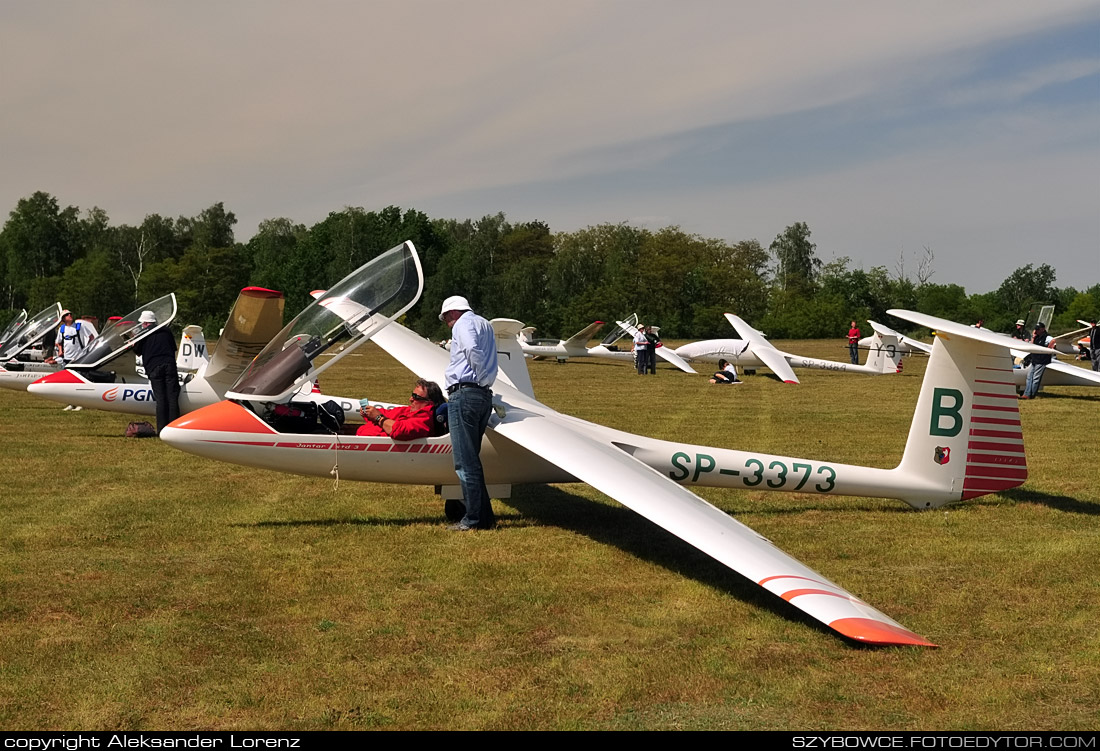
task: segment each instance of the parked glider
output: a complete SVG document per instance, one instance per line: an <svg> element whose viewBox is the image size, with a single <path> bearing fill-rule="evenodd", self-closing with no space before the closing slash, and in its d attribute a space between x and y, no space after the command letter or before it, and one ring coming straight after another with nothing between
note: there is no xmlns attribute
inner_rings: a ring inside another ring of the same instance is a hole
<svg viewBox="0 0 1100 751"><path fill-rule="evenodd" d="M1100 386L1100 373L1054 359L1047 365L1042 381L1042 386L1070 386L1093 387ZM1027 376L1027 369L1020 363L1026 354L1034 351L1034 345L1029 345L1030 349L1023 349L1024 343L1010 336L977 328L995 338L1003 347L1007 347L1012 357L1013 366L1011 377L1017 391L1022 393L1025 387ZM900 338L903 346L913 351L930 353L933 346L914 339L897 334ZM1059 351L1054 348L1038 347L1042 352L1057 357Z"/></svg>
<svg viewBox="0 0 1100 751"><path fill-rule="evenodd" d="M47 399L86 408L151 416L157 414L153 390L134 354L134 345L172 322L178 313L174 294L169 294L140 307L112 325L66 368L40 378L27 387L29 392ZM213 355L208 357L201 328L190 325L183 330L177 362L181 386L179 400L181 414L220 401L252 360L279 330L282 324L284 301L282 293L257 287L243 288L232 309ZM300 400L318 403L334 398L352 419L359 419L354 400L312 393L311 383ZM154 311L158 324L144 330L138 320L144 310Z"/></svg>
<svg viewBox="0 0 1100 751"><path fill-rule="evenodd" d="M480 453L492 495L507 498L512 484L584 481L848 637L869 644L934 646L777 548L773 544L690 491L685 485L898 498L917 508L932 508L1021 485L1027 476L1019 414L1007 374L1012 367L1005 348L987 334L945 322L933 349L900 465L888 470L650 439L564 415L536 400L516 336L520 322L495 320L501 364L493 398L506 414L487 431ZM221 461L328 478L335 469L343 479L442 486L443 490L457 486L448 435L397 443L388 438L280 432L271 417L278 406L292 404L299 387L370 338L420 377L442 382L448 354L393 321L418 300L424 286L420 262L411 243L402 244L359 269L300 314L260 354L223 401L180 418L163 431L162 439L181 450ZM897 310L894 314L922 323L928 317ZM332 358L317 359L329 348L337 351Z"/></svg>
<svg viewBox="0 0 1100 751"><path fill-rule="evenodd" d="M0 345L0 387L16 390L26 390L29 384L47 374L58 370L59 366L30 358L29 354L33 347L49 334L56 331L61 319L62 309L60 303L55 303L28 320L25 311L12 320L21 322L13 327L11 323L4 331L4 340Z"/></svg>
<svg viewBox="0 0 1100 751"><path fill-rule="evenodd" d="M634 356L632 347L621 349L614 343L625 336L633 337L637 332L637 315L633 314L624 321L616 321L617 329L598 345L590 348L586 344L604 323L599 321L593 323L566 340L552 341L537 341L532 338L533 327L525 327L521 328L518 338L523 354L535 358L553 358L561 362L571 358L589 357L612 360L619 362L628 361L633 362ZM657 356L687 373L696 374L695 370L669 348L658 343L656 350Z"/></svg>
<svg viewBox="0 0 1100 751"><path fill-rule="evenodd" d="M872 322L875 332L867 364L859 365L815 358L803 357L779 350L766 339L763 334L735 315L726 312L725 317L743 339L726 339L708 340L686 344L676 349L676 354L690 362L716 362L720 359L724 359L740 367L767 367L786 383L800 383L792 367L872 374L896 373L901 371L901 353L897 347L898 341L888 330Z"/></svg>

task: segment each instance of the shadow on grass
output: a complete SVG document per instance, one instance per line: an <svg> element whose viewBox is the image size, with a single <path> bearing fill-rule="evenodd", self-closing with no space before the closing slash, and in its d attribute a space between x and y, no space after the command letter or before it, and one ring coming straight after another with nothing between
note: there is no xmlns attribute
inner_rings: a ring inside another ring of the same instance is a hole
<svg viewBox="0 0 1100 751"><path fill-rule="evenodd" d="M688 577L738 599L768 610L786 619L802 623L824 633L838 637L847 644L861 648L868 646L839 635L818 621L687 543L627 508L601 504L551 486L525 486L516 488L509 503L526 517L545 525L565 529L618 549L680 575Z"/></svg>
<svg viewBox="0 0 1100 751"><path fill-rule="evenodd" d="M551 526L570 531L600 543L612 546L635 557L694 580L791 621L798 622L839 639L849 646L869 649L873 647L840 635L792 605L641 516L625 507L599 503L552 486L530 485L514 487L508 504L519 511L521 515L499 514L497 531L482 534L497 534L511 529L535 526ZM325 527L356 525L380 527L443 526L442 505L439 515L403 518L361 517L330 519L263 521L232 526L258 528ZM754 512L768 515L803 513L815 507L800 507L788 509ZM821 506L821 510L837 511L835 507ZM910 509L898 507L897 512L908 513ZM875 507L875 511L894 510Z"/></svg>
<svg viewBox="0 0 1100 751"><path fill-rule="evenodd" d="M1100 402L1100 394L1092 394L1084 395L1060 393L1043 390L1035 398L1041 401L1069 400L1076 402Z"/></svg>
<svg viewBox="0 0 1100 751"><path fill-rule="evenodd" d="M1016 503L1026 502L1044 505L1054 509L1066 512L1093 515L1100 515L1100 504L1081 501L1071 497L1055 495L1019 488L1000 491L1000 495Z"/></svg>

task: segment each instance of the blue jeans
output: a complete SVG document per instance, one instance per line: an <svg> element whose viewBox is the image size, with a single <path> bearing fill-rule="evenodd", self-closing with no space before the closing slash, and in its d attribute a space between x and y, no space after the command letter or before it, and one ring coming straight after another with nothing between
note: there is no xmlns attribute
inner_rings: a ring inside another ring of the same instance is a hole
<svg viewBox="0 0 1100 751"><path fill-rule="evenodd" d="M1041 381L1046 368L1046 363L1032 363L1028 368L1024 395L1030 398L1035 397L1041 387Z"/></svg>
<svg viewBox="0 0 1100 751"><path fill-rule="evenodd" d="M855 342L850 342L849 344L850 360L851 364L859 365L858 352L858 341Z"/></svg>
<svg viewBox="0 0 1100 751"><path fill-rule="evenodd" d="M490 390L478 388L463 388L450 395L448 410L449 425L455 469L462 489L466 510L462 523L475 527L488 527L496 523L485 481L480 455L482 441L492 410L492 398Z"/></svg>

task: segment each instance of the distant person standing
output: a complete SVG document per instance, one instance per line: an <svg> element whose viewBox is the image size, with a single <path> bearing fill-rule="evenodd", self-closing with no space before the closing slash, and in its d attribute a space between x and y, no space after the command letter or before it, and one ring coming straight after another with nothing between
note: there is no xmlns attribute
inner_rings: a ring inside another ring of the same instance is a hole
<svg viewBox="0 0 1100 751"><path fill-rule="evenodd" d="M652 326L646 326L644 332L649 345L647 352L648 361L647 365L649 374L656 374L656 351L658 346L660 346L660 340L654 332Z"/></svg>
<svg viewBox="0 0 1100 751"><path fill-rule="evenodd" d="M89 344L95 339L98 333L95 327L91 322L83 320L74 322L74 318L69 310L64 310L62 316L55 343L54 362L62 366L70 362Z"/></svg>
<svg viewBox="0 0 1100 751"><path fill-rule="evenodd" d="M648 350L651 346L648 339L645 334L645 325L639 325L633 339L633 347L637 374L642 375L647 374L648 364Z"/></svg>
<svg viewBox="0 0 1100 751"><path fill-rule="evenodd" d="M487 320L473 312L467 300L460 296L451 296L444 301L439 318L451 328L450 362L445 372L445 387L449 396L448 417L455 469L461 486L466 510L463 519L448 528L454 531L468 531L474 529L490 529L496 522L485 481L480 454L483 439L493 407L491 387L495 381L498 365L494 330Z"/></svg>
<svg viewBox="0 0 1100 751"><path fill-rule="evenodd" d="M82 352L96 337L98 333L94 325L90 321L82 320L76 320L68 309L62 311L61 323L54 344L54 354L52 358L47 358L44 362L56 364L64 368ZM81 411L83 406L65 405L64 411Z"/></svg>
<svg viewBox="0 0 1100 751"><path fill-rule="evenodd" d="M859 365L858 353L859 341L861 337L861 332L857 325L855 320L852 320L849 331L847 335L851 364Z"/></svg>
<svg viewBox="0 0 1100 751"><path fill-rule="evenodd" d="M142 363L150 382L156 404L157 436L165 427L180 416L179 401L180 387L176 361L176 343L169 327L164 326L134 345L134 353L142 357ZM157 325L157 319L154 311L146 310L138 316L143 332Z"/></svg>
<svg viewBox="0 0 1100 751"><path fill-rule="evenodd" d="M1092 370L1100 373L1100 322L1094 322L1089 331L1090 342L1089 347L1091 366Z"/></svg>
<svg viewBox="0 0 1100 751"><path fill-rule="evenodd" d="M1032 399L1036 397L1041 387L1042 380L1046 367L1052 360L1052 354L1029 354L1026 359L1029 364L1024 392L1020 399ZM1051 340L1044 323L1040 322L1035 326L1032 344L1048 347Z"/></svg>

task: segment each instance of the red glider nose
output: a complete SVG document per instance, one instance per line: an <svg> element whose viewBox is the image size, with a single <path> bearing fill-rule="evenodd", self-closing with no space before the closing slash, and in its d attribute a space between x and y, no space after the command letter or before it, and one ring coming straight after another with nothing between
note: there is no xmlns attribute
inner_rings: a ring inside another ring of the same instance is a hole
<svg viewBox="0 0 1100 751"><path fill-rule="evenodd" d="M47 384L79 384L87 382L68 369L63 369L53 373L47 374L35 381L32 385Z"/></svg>
<svg viewBox="0 0 1100 751"><path fill-rule="evenodd" d="M173 429L199 431L273 434L277 432L244 406L230 401L223 401L199 409L182 416L166 426Z"/></svg>

